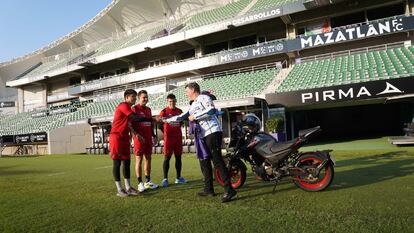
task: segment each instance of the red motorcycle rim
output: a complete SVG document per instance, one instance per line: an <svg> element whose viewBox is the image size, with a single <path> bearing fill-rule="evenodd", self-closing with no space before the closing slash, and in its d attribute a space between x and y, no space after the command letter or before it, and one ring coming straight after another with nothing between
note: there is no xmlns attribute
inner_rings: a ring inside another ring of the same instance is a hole
<svg viewBox="0 0 414 233"><path fill-rule="evenodd" d="M240 186L242 181L242 177L241 173L239 169L232 169L230 172L230 181L232 185L233 188L236 188ZM224 186L224 183L222 179L221 178L220 173L218 169L216 169L215 175L217 180L220 184L220 185Z"/></svg>
<svg viewBox="0 0 414 233"><path fill-rule="evenodd" d="M315 183L309 183L297 176L296 179L300 185L306 188L311 189L317 189L321 187L326 184L329 180L330 175L329 172L329 167L327 166L325 166L325 175L323 179ZM318 162L319 164L322 162L319 158L313 157L308 157L310 158L306 158L300 161L300 163L307 162L307 161Z"/></svg>

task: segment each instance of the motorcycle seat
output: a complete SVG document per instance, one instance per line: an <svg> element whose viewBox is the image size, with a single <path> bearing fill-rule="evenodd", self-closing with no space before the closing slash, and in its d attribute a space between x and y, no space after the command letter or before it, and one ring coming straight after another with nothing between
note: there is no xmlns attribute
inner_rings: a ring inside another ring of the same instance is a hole
<svg viewBox="0 0 414 233"><path fill-rule="evenodd" d="M275 153L287 150L288 149L294 144L294 141L290 141L286 142L280 142L273 145L270 149L273 153Z"/></svg>

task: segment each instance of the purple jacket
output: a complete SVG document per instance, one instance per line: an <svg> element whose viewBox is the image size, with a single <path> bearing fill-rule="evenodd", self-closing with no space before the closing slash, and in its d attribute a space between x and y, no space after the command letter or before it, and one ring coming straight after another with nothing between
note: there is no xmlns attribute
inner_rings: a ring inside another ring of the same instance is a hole
<svg viewBox="0 0 414 233"><path fill-rule="evenodd" d="M200 129L200 125L199 125L193 121L191 122L189 122L189 132L190 134L194 134L195 140L195 145L197 158L200 160L208 159L209 157L209 151L203 139L199 137L197 131L198 133Z"/></svg>

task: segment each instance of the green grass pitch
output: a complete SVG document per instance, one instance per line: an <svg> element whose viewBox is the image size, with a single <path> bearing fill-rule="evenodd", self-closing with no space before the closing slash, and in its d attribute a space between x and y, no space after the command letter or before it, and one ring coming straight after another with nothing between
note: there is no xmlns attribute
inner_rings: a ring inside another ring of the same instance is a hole
<svg viewBox="0 0 414 233"><path fill-rule="evenodd" d="M300 190L291 182L285 182L278 187L276 193L272 193L273 183L265 183L255 180L250 171L245 186L238 190L237 198L232 202L224 204L220 203L220 196L204 198L196 197L196 192L202 189L201 174L197 159L191 154L183 156L183 176L191 182L184 185L173 185L143 194L137 197L120 198L116 196L115 187L112 176L112 163L108 156L74 155L56 155L32 157L0 157L0 232L414 232L414 148L389 146L384 138L373 140L335 144L315 145L308 148L333 148L337 163L335 178L331 187L323 192L311 193ZM152 180L159 184L162 178L162 157L154 154ZM171 160L170 183L174 181L175 176L174 159ZM132 172L132 184L137 187L134 171ZM216 192L222 195L223 189L216 184ZM131 167L131 171L135 162L133 159Z"/></svg>

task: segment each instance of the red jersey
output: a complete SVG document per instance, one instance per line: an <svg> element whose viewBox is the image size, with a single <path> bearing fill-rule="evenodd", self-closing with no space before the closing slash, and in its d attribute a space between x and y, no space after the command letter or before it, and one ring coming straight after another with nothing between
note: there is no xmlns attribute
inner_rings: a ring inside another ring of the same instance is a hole
<svg viewBox="0 0 414 233"><path fill-rule="evenodd" d="M164 136L171 137L179 137L180 141L181 140L182 134L181 127L181 123L177 122L173 122L171 123L164 123ZM168 107L167 107L159 113L160 117L164 117L169 118L173 116L180 115L182 112L182 110L178 108L172 109Z"/></svg>
<svg viewBox="0 0 414 233"><path fill-rule="evenodd" d="M128 117L132 112L131 107L128 103L124 102L118 105L116 109L114 117L112 126L111 133L116 133L120 135L120 138L124 139L128 141L129 141L129 135L130 129L128 125L129 121L128 122Z"/></svg>
<svg viewBox="0 0 414 233"><path fill-rule="evenodd" d="M133 123L134 125L138 130L137 134L138 133L145 138L151 138L153 133L152 130L152 122L150 121L146 121L142 122L138 122L140 123L134 122ZM148 107L144 107L138 104L132 108L132 111L138 115L140 117L144 117L148 119L151 119L152 117L151 109Z"/></svg>

